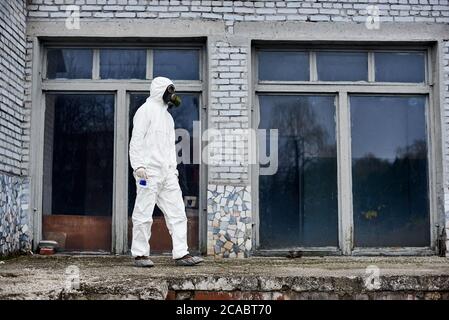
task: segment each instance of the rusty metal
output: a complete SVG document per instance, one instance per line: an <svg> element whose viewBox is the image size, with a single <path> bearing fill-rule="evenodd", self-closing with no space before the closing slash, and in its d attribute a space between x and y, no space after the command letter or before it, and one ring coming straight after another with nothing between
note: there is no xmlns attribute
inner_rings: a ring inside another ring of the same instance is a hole
<svg viewBox="0 0 449 320"><path fill-rule="evenodd" d="M95 216L63 215L43 215L43 236L51 232L65 233L66 237L65 250L72 251L111 251L111 235L112 221L111 217Z"/></svg>

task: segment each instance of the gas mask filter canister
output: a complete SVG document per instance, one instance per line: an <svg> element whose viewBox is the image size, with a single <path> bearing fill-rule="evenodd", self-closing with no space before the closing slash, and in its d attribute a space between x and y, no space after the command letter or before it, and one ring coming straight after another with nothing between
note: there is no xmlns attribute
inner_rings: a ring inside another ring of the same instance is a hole
<svg viewBox="0 0 449 320"><path fill-rule="evenodd" d="M175 89L174 85L169 85L166 90L163 96L163 100L168 106L169 107L179 107L181 103L181 98L175 93Z"/></svg>

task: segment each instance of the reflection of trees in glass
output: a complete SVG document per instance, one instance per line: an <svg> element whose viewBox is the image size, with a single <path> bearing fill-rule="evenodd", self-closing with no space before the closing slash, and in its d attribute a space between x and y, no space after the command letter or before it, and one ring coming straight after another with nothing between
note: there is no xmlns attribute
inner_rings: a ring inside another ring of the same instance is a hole
<svg viewBox="0 0 449 320"><path fill-rule="evenodd" d="M427 172L427 145L425 140L416 140L411 144L397 149L395 159L381 159L372 154L368 154L361 158L353 159L353 186L355 237L356 245L363 246L425 246L429 244L429 236Z"/></svg>
<svg viewBox="0 0 449 320"><path fill-rule="evenodd" d="M261 212L261 245L267 247L305 245L315 246L336 245L338 224L337 220L336 147L333 97L325 96L261 96L261 121L260 128L270 129L274 128L279 130L279 170L274 176L260 176Z"/></svg>

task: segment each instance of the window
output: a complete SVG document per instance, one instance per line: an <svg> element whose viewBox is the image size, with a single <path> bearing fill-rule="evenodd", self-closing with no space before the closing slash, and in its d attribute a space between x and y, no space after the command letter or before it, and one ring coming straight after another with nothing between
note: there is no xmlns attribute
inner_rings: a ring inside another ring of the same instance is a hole
<svg viewBox="0 0 449 320"><path fill-rule="evenodd" d="M317 60L317 66L318 80L325 81L368 81L368 54L365 52L329 52L323 51L316 54Z"/></svg>
<svg viewBox="0 0 449 320"><path fill-rule="evenodd" d="M282 248L298 246L338 246L337 176L335 117L335 96L317 95L260 95L259 99L260 103L260 129L279 129L278 152L279 156L277 173L273 175L261 176L259 190L261 233L260 248Z"/></svg>
<svg viewBox="0 0 449 320"><path fill-rule="evenodd" d="M310 82L323 81L327 82L348 81L417 83L425 83L426 56L424 51L413 51L407 52L399 51L375 51L371 50L359 51L348 51L344 50L334 51L330 50L296 51L292 49L288 50L274 50L262 49L257 51L258 71L258 81L303 81ZM370 78L370 65L375 67Z"/></svg>
<svg viewBox="0 0 449 320"><path fill-rule="evenodd" d="M382 246L402 246L419 247L429 245L429 215L427 181L427 147L425 113L426 98L422 96L366 96L352 95L350 99L351 114L352 162L355 245L363 247Z"/></svg>
<svg viewBox="0 0 449 320"><path fill-rule="evenodd" d="M93 50L87 49L50 49L47 53L47 77L50 79L88 79L92 78L92 72Z"/></svg>
<svg viewBox="0 0 449 320"><path fill-rule="evenodd" d="M146 79L146 50L109 49L102 49L100 52L100 75L101 79Z"/></svg>
<svg viewBox="0 0 449 320"><path fill-rule="evenodd" d="M375 80L381 82L404 82L419 83L425 81L425 55L421 52L375 52Z"/></svg>
<svg viewBox="0 0 449 320"><path fill-rule="evenodd" d="M114 138L115 96L111 94L82 93L78 94L51 93L46 96L43 167L42 211L43 235L45 239L58 240L65 239L63 243L66 250L111 251L111 225L113 212Z"/></svg>
<svg viewBox="0 0 449 320"><path fill-rule="evenodd" d="M50 188L49 192L44 194L46 202L46 214L73 215L112 216L112 209L114 126L114 95L94 94L52 94L47 96L46 120L47 128L45 145L47 165L44 175L48 179L47 184Z"/></svg>
<svg viewBox="0 0 449 320"><path fill-rule="evenodd" d="M42 195L42 222L43 238L50 239L62 236L66 238L66 250L99 251L111 251L127 253L131 245L132 233L132 222L130 218L135 200L135 182L129 163L128 151L134 113L148 98L152 78L160 75L172 78L182 99L182 107L171 110L178 135L179 158L178 164L179 178L188 217L188 244L193 253L200 248L200 215L205 205L201 200L205 188L201 181L203 169L199 165L201 138L201 121L205 115L201 106L203 85L201 72L205 69L201 66L202 48L199 44L181 48L171 47L146 47L140 42L133 47L122 47L106 43L93 47L48 47L44 50L47 61L42 70L45 77L42 83L45 106L45 120L38 125L44 128L44 147L42 158L43 175L40 184ZM166 253L172 251L170 235L161 212L156 209L153 220L151 247L153 252Z"/></svg>
<svg viewBox="0 0 449 320"><path fill-rule="evenodd" d="M154 76L164 76L174 80L199 80L200 71L199 64L199 50L176 50L158 49L154 51Z"/></svg>
<svg viewBox="0 0 449 320"><path fill-rule="evenodd" d="M98 48L47 48L47 54L46 75L46 79L52 80L59 79L124 80L141 80L150 79L160 76L168 77L173 80L196 81L201 81L200 71L201 53L198 48L193 49L187 48L176 49L172 48L132 48L110 47L100 47Z"/></svg>
<svg viewBox="0 0 449 320"><path fill-rule="evenodd" d="M274 81L278 80L295 81L309 81L309 55L307 52L295 51L260 51L258 56L259 66L259 80L269 80Z"/></svg>
<svg viewBox="0 0 449 320"><path fill-rule="evenodd" d="M341 251L345 254L372 251L384 252L396 248L431 248L433 244L430 208L432 197L429 181L430 164L429 122L428 113L430 88L427 84L426 49L400 49L364 48L338 49L319 47L312 49L290 47L281 49L256 46L255 94L258 102L254 114L258 129L265 129L265 139L258 138L259 158L269 155L269 129L278 129L278 170L273 174L260 170L256 186L258 195L257 213L259 222L257 243L259 250L284 250L297 248L322 251Z"/></svg>

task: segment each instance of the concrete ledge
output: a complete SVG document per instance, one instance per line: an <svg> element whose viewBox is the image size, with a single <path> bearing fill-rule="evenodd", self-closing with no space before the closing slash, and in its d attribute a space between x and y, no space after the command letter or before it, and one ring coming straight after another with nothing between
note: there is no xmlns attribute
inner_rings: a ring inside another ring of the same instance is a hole
<svg viewBox="0 0 449 320"><path fill-rule="evenodd" d="M150 269L133 268L131 258L124 256L79 256L57 255L47 257L37 256L12 259L0 264L0 299L212 299L400 299L449 299L449 259L434 257L378 257L374 258L362 257L313 257L296 259L274 258L225 259L215 260L208 257L203 265L192 268L175 267L169 257L154 257L155 267ZM367 276L366 267L374 264L380 270L379 286L370 290L365 284ZM80 282L80 290L66 290L67 280L71 274L67 269L70 265L79 268Z"/></svg>

